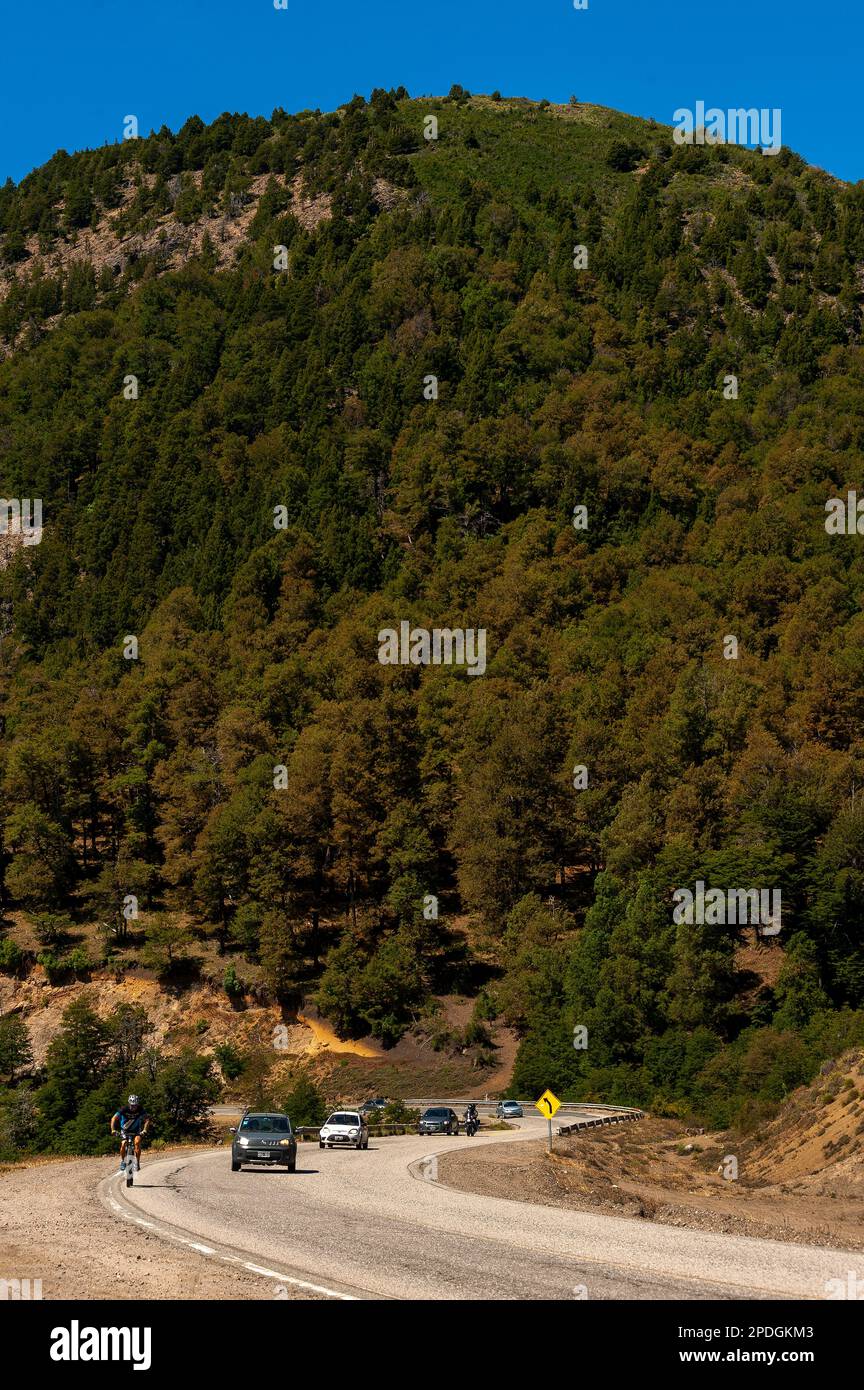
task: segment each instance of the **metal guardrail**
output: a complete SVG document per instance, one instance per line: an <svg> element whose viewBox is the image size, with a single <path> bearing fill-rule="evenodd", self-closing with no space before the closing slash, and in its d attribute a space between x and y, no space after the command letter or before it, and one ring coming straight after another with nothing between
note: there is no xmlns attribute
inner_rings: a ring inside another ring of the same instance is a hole
<svg viewBox="0 0 864 1390"><path fill-rule="evenodd" d="M559 1125L556 1132L559 1136L575 1133L582 1130L610 1125L636 1121L645 1117L645 1112L628 1108L627 1110L583 1120L574 1120L571 1124Z"/></svg>
<svg viewBox="0 0 864 1390"><path fill-rule="evenodd" d="M637 1108L597 1102L565 1101L560 1104L560 1111L598 1111L632 1115L636 1118L644 1118L645 1112ZM447 1106L454 1108L466 1106L471 1098L446 1099L436 1098L434 1099L406 1099L404 1103L410 1107ZM476 1100L472 1102L480 1110L496 1111L501 1100ZM534 1109L534 1101L505 1096L504 1100L513 1100L530 1114Z"/></svg>
<svg viewBox="0 0 864 1390"><path fill-rule="evenodd" d="M416 1134L416 1123L401 1123L396 1124L368 1125L368 1131L370 1135L379 1135L388 1133L399 1134ZM293 1130L294 1134L302 1138L320 1137L320 1130L322 1126L298 1126Z"/></svg>
<svg viewBox="0 0 864 1390"><path fill-rule="evenodd" d="M645 1117L645 1112L639 1108L618 1106L594 1102L562 1102L558 1113L591 1111L602 1112L595 1117L574 1119L570 1124L560 1123L555 1132L560 1136L607 1125L636 1121ZM432 1105L448 1106L455 1108L466 1105L467 1101L463 1099L439 1100L441 1099L405 1101L409 1105L419 1106ZM497 1113L497 1101L475 1101L478 1111ZM534 1101L519 1099L516 1103L529 1113L534 1110Z"/></svg>

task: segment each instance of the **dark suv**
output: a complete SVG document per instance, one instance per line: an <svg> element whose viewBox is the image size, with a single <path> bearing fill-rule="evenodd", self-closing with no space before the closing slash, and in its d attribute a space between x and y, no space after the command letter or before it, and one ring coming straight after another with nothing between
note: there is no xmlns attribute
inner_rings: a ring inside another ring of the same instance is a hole
<svg viewBox="0 0 864 1390"><path fill-rule="evenodd" d="M419 1135L430 1134L439 1134L459 1135L459 1121L457 1115L450 1107L432 1107L424 1111L419 1122L418 1131Z"/></svg>
<svg viewBox="0 0 864 1390"><path fill-rule="evenodd" d="M257 1163L285 1166L290 1173L296 1172L297 1142L287 1115L275 1113L246 1113L237 1128L232 1127L232 1143L231 1166L232 1172L239 1171L244 1163Z"/></svg>

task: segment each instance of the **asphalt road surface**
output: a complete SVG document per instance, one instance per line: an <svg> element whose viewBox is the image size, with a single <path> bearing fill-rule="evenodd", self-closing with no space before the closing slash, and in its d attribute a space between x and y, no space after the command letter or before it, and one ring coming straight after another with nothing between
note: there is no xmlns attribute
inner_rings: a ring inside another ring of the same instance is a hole
<svg viewBox="0 0 864 1390"><path fill-rule="evenodd" d="M312 1297L454 1300L695 1299L718 1298L824 1298L826 1279L842 1277L861 1259L848 1252L692 1230L475 1195L438 1184L434 1156L454 1148L540 1137L546 1130L543 1119L526 1115L519 1129L472 1139L404 1136L370 1140L369 1151L321 1150L314 1142L299 1145L297 1172L263 1168L231 1173L229 1148L162 1159L145 1158L134 1188L128 1192L116 1174L100 1184L100 1196L115 1216L142 1224L148 1233L190 1246L196 1259L227 1260L272 1282L276 1298L308 1290Z"/></svg>

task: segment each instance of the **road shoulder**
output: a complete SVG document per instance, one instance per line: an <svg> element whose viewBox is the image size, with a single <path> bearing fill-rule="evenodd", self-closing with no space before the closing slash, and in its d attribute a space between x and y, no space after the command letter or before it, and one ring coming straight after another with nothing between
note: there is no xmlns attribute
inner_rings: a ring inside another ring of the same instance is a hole
<svg viewBox="0 0 864 1390"><path fill-rule="evenodd" d="M100 1182L117 1170L117 1158L51 1160L6 1167L0 1173L0 1279L40 1279L44 1300L209 1299L233 1300L274 1299L273 1282L207 1260L193 1251L176 1248L143 1228L131 1229L105 1209L97 1193ZM201 1151L180 1147L163 1152L165 1157ZM145 1158L140 1179L147 1177ZM283 1296L302 1296L295 1292Z"/></svg>
<svg viewBox="0 0 864 1390"><path fill-rule="evenodd" d="M437 1154L435 1173L423 1174L446 1186L472 1194L629 1219L640 1218L661 1225L836 1249L864 1249L864 1205L858 1200L832 1202L828 1224L824 1198L773 1186L749 1188L743 1183L723 1183L719 1177L699 1171L676 1153L665 1154L663 1167L657 1161L657 1147L648 1137L640 1172L633 1161L641 1146L636 1132L642 1125L623 1131L602 1131L555 1139L551 1158L543 1140L532 1139L520 1144L501 1143Z"/></svg>

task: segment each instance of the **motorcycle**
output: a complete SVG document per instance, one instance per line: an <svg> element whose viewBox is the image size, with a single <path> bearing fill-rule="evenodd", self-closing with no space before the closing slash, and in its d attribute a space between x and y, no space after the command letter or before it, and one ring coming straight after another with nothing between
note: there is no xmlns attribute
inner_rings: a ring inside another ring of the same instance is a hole
<svg viewBox="0 0 864 1390"><path fill-rule="evenodd" d="M476 1134L479 1128L479 1117L476 1112L468 1111L465 1115L464 1119L466 1136L472 1137Z"/></svg>

